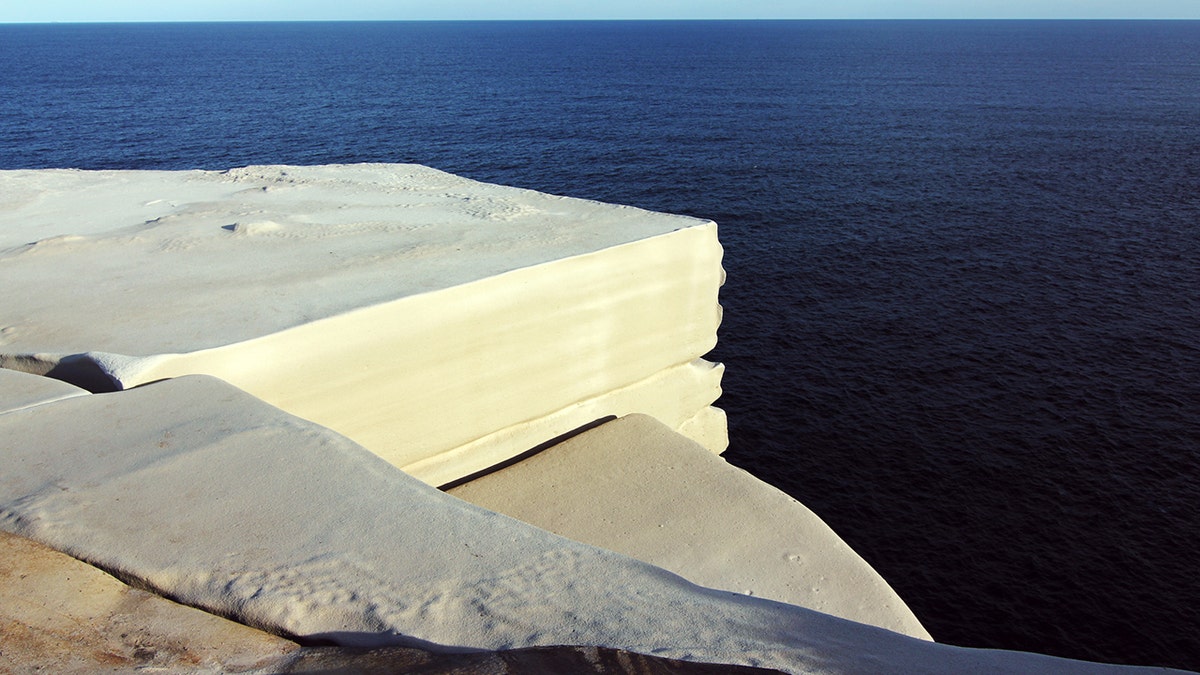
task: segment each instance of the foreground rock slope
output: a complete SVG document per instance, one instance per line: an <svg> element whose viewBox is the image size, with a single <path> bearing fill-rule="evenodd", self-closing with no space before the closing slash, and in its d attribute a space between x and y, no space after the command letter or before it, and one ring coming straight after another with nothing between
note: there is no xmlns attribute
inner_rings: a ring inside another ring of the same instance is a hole
<svg viewBox="0 0 1200 675"><path fill-rule="evenodd" d="M567 644L583 644L685 660L776 668L788 672L1060 672L1093 673L1120 669L1029 654L955 648L856 623L792 605L696 586L673 574L619 554L575 542L469 504L419 482L344 437L272 407L227 384L207 376L185 376L121 392L74 397L0 414L0 451L8 467L0 479L0 528L41 542L186 603L280 635L352 646L414 646L442 651L494 650Z"/></svg>
<svg viewBox="0 0 1200 675"><path fill-rule="evenodd" d="M473 675L590 673L594 675L764 675L778 671L671 660L624 651L585 646L540 647L492 652L445 653L407 647L360 649L333 647L301 647L295 643L125 585L101 570L27 539L0 531L0 673L134 673L301 673Z"/></svg>
<svg viewBox="0 0 1200 675"><path fill-rule="evenodd" d="M299 646L294 643L126 585L98 569L29 540L0 531L0 673L40 672L59 673L132 672L139 669L153 672L232 673L286 665Z"/></svg>

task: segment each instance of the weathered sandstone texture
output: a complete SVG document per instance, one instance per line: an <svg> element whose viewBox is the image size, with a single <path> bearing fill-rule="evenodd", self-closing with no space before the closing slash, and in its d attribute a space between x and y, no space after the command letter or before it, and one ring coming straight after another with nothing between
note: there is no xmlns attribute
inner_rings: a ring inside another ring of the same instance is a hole
<svg viewBox="0 0 1200 675"><path fill-rule="evenodd" d="M46 672L51 673L151 672L233 673L287 665L287 656L300 648L297 644L130 587L94 567L29 540L0 531L0 673Z"/></svg>
<svg viewBox="0 0 1200 675"><path fill-rule="evenodd" d="M670 660L625 651L586 646L537 647L495 652L445 653L407 647L364 649L333 647L300 648L297 644L126 585L94 567L25 538L0 532L0 673L176 673L192 675L207 673L331 673L437 675L555 675L584 672L599 675L763 675L780 671Z"/></svg>

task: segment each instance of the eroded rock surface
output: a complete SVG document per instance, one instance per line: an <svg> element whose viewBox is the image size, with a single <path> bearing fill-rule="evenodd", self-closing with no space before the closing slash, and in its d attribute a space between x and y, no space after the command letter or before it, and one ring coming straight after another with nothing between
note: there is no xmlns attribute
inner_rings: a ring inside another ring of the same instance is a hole
<svg viewBox="0 0 1200 675"><path fill-rule="evenodd" d="M0 672L15 673L163 672L192 673L244 672L287 667L288 657L299 649L298 644L128 586L94 567L22 537L0 531Z"/></svg>

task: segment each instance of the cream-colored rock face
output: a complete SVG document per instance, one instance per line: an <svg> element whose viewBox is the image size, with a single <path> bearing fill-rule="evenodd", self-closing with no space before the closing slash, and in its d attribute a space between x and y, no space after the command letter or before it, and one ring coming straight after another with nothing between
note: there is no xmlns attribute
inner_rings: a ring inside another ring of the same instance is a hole
<svg viewBox="0 0 1200 675"><path fill-rule="evenodd" d="M685 364L668 368L637 382L576 403L546 416L510 426L452 450L412 463L394 462L407 472L432 485L445 485L463 476L463 467L488 468L509 459L513 448L534 448L565 433L569 433L605 418L638 412L649 415L708 449L723 449L728 444L725 413L709 404L719 396L723 365L697 360Z"/></svg>
<svg viewBox="0 0 1200 675"><path fill-rule="evenodd" d="M13 298L0 309L0 366L75 380L93 389L119 389L194 372L215 375L283 409L346 434L382 457L435 485L474 472L601 417L646 411L719 453L726 443L723 415L709 407L719 395L720 370L698 359L715 346L722 251L711 222L479 183L418 165L360 165L328 167L253 167L222 172L0 171L0 279Z"/></svg>
<svg viewBox="0 0 1200 675"><path fill-rule="evenodd" d="M523 422L542 419L564 408L611 393L686 364L713 347L719 316L715 299L720 259L692 260L695 252L716 241L710 227L698 227L515 271L436 292L412 296L222 348L161 359L131 379L133 384L191 373L210 373L286 410L346 434L398 466L408 466ZM655 394L696 400L688 416L711 404L719 392L711 379L694 394L675 387ZM549 438L570 429L552 429Z"/></svg>

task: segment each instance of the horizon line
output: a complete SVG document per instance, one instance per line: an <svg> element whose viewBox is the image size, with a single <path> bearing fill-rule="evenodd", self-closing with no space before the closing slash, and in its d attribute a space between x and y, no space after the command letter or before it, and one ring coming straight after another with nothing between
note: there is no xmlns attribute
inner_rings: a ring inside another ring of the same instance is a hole
<svg viewBox="0 0 1200 675"><path fill-rule="evenodd" d="M885 22L941 21L952 22L988 21L1001 22L1043 22L1066 21L1090 22L1129 21L1200 21L1200 17L870 17L825 17L793 18L731 17L708 17L686 18L671 17L653 18L594 18L489 18L475 19L453 18L416 18L360 19L350 18L328 19L117 19L69 20L0 20L0 25L57 25L112 24L263 23L474 23L557 22L593 23L598 22L824 22L840 21Z"/></svg>

